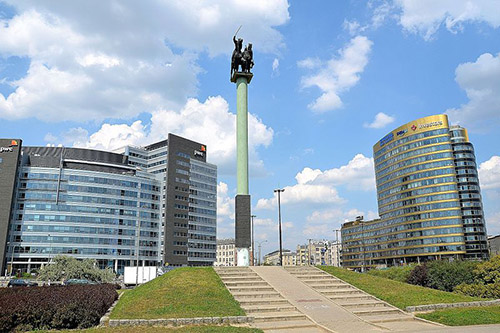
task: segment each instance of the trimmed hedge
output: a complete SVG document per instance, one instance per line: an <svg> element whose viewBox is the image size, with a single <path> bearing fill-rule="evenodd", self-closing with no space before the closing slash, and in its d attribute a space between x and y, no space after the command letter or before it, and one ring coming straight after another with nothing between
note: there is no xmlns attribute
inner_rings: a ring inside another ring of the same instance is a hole
<svg viewBox="0 0 500 333"><path fill-rule="evenodd" d="M102 317L118 296L113 284L101 284L99 285L82 285L60 286L5 288L0 291L0 332L21 331L25 330L86 328L97 325Z"/></svg>

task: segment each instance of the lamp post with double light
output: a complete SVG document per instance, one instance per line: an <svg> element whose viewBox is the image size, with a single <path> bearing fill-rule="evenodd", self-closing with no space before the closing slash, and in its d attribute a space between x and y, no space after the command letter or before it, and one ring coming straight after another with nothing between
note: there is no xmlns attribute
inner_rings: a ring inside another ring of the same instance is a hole
<svg viewBox="0 0 500 333"><path fill-rule="evenodd" d="M286 190L284 189L275 189L274 192L277 193L278 193L278 204L279 222L279 233L280 251L280 266L283 266L282 244L282 228L281 217L280 198L280 194Z"/></svg>

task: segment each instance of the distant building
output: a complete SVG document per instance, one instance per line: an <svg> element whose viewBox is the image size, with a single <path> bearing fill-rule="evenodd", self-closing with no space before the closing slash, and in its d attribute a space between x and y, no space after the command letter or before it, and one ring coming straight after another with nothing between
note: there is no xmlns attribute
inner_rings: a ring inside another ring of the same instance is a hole
<svg viewBox="0 0 500 333"><path fill-rule="evenodd" d="M237 256L235 244L235 239L222 239L217 241L217 259L214 265L217 266L236 266L236 258Z"/></svg>
<svg viewBox="0 0 500 333"><path fill-rule="evenodd" d="M264 265L270 265L275 266L279 265L280 259L280 252L281 251L277 250L264 255ZM287 263L293 262L293 258L289 258L293 255L291 251L287 249L283 249L282 253L283 255L283 264L287 266Z"/></svg>
<svg viewBox="0 0 500 333"><path fill-rule="evenodd" d="M300 266L313 265L326 265L340 267L340 253L341 247L339 243L333 241L323 240L311 240L306 244L297 246L297 254L296 265Z"/></svg>
<svg viewBox="0 0 500 333"><path fill-rule="evenodd" d="M488 237L488 241L490 252L490 256L494 257L492 256L500 255L500 235L495 235L497 236L492 236Z"/></svg>
<svg viewBox="0 0 500 333"><path fill-rule="evenodd" d="M378 207L380 219L366 221L362 218L343 224L341 232L344 247L342 260L343 266L362 270L369 267L388 266L445 258L481 260L489 258L487 238L474 149L468 138L467 130L459 126L449 126L447 115L436 115L415 120L393 130L373 146L377 191Z"/></svg>

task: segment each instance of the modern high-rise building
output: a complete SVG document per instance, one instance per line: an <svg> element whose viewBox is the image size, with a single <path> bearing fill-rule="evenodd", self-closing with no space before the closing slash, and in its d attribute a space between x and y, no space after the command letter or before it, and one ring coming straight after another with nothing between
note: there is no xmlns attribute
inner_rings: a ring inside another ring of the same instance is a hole
<svg viewBox="0 0 500 333"><path fill-rule="evenodd" d="M113 152L76 148L52 147L22 147L21 140L0 140L0 194L2 198L0 217L0 272L4 274L8 265L27 272L49 262L56 254L67 254L81 259L88 258L97 259L100 267L109 267L122 274L124 266L136 265L155 266L165 264L182 266L191 265L210 265L215 261L216 245L216 195L217 173L216 166L206 162L206 146L174 135L169 134L168 139L145 147L128 146Z"/></svg>
<svg viewBox="0 0 500 333"><path fill-rule="evenodd" d="M487 239L476 164L473 146L469 141L466 129L458 126L449 126L447 115L436 115L415 120L392 131L373 146L379 214L380 219L369 221L358 220L346 223L342 226L343 256L343 266L361 269L382 265L397 265L402 263L426 261L441 258L450 258L483 259L488 258Z"/></svg>

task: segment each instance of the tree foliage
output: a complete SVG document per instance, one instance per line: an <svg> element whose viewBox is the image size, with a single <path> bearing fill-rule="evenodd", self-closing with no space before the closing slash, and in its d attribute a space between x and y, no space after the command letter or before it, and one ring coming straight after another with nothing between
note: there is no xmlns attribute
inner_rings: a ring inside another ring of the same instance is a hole
<svg viewBox="0 0 500 333"><path fill-rule="evenodd" d="M112 282L115 276L114 272L110 269L99 269L96 260L91 259L77 260L76 258L69 256L59 255L54 257L53 262L40 269L39 278L43 280L59 281L71 279L87 279L92 281L103 282L107 283Z"/></svg>
<svg viewBox="0 0 500 333"><path fill-rule="evenodd" d="M478 264L476 268L473 272L474 276L474 281L467 283L462 283L455 288L456 292L471 296L494 298L500 298L500 255L497 255L489 260Z"/></svg>

